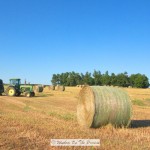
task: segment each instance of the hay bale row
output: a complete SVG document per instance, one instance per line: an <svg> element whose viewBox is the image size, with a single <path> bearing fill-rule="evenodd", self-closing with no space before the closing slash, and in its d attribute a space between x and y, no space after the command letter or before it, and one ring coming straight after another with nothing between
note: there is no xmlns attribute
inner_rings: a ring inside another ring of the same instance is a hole
<svg viewBox="0 0 150 150"><path fill-rule="evenodd" d="M56 91L65 91L65 86L59 86L58 84L55 88Z"/></svg>
<svg viewBox="0 0 150 150"><path fill-rule="evenodd" d="M78 104L77 109L77 117L78 123L82 126L92 128L96 128L101 127L108 124L111 124L116 127L123 127L121 126L127 127L129 126L132 112L131 103L131 101L129 97L126 92L118 88L113 87L99 86L86 86L81 89L79 96Z"/></svg>

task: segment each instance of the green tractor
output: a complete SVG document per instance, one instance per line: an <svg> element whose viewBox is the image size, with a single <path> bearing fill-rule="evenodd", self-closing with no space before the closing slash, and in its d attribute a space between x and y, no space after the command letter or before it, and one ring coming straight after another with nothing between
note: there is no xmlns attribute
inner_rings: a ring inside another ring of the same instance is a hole
<svg viewBox="0 0 150 150"><path fill-rule="evenodd" d="M4 91L4 87L3 82L0 78L0 94L1 96Z"/></svg>
<svg viewBox="0 0 150 150"><path fill-rule="evenodd" d="M35 96L34 90L33 89L33 85L21 85L21 79L10 79L10 84L7 88L5 92L7 94L5 95L12 96L21 96L19 95L23 94L27 97L31 97Z"/></svg>

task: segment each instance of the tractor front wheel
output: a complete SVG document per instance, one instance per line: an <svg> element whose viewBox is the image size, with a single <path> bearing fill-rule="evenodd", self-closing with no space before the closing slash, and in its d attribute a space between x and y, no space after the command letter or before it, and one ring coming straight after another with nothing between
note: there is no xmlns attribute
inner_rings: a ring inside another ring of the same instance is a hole
<svg viewBox="0 0 150 150"><path fill-rule="evenodd" d="M16 91L14 87L8 87L6 95L7 94L9 96L15 96L16 95Z"/></svg>
<svg viewBox="0 0 150 150"><path fill-rule="evenodd" d="M30 92L26 92L25 95L27 97L31 97L31 93Z"/></svg>
<svg viewBox="0 0 150 150"><path fill-rule="evenodd" d="M33 92L25 92L25 96L28 97L34 97L35 95L35 93Z"/></svg>

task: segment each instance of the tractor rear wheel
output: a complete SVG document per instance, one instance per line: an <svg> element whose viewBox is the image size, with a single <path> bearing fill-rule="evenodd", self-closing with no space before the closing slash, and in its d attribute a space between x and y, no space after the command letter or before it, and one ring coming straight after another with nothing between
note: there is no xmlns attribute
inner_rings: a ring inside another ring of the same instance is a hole
<svg viewBox="0 0 150 150"><path fill-rule="evenodd" d="M7 94L9 96L15 96L16 94L16 89L13 87L8 87L6 95Z"/></svg>

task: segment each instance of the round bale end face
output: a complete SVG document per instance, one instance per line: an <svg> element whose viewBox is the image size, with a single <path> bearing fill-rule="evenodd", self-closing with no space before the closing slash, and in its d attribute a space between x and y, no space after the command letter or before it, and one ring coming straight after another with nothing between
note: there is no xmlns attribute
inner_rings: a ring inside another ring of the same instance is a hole
<svg viewBox="0 0 150 150"><path fill-rule="evenodd" d="M122 126L126 127L130 124L131 114L132 109L131 106L131 102L129 97L126 92L120 89L112 87L100 86L93 86L91 87L84 87L81 91L79 96L79 100L77 110L77 116L79 124L82 125L89 127L96 128L109 124L111 124L116 127L122 127ZM95 108L92 110L91 112L91 108ZM87 118L89 117L90 119L88 120Z"/></svg>
<svg viewBox="0 0 150 150"><path fill-rule="evenodd" d="M93 119L95 113L95 109L94 94L92 90L89 86L85 86L84 89L83 87L79 94L79 98L77 108L77 116L78 122L81 126L88 127L88 128L92 127Z"/></svg>

